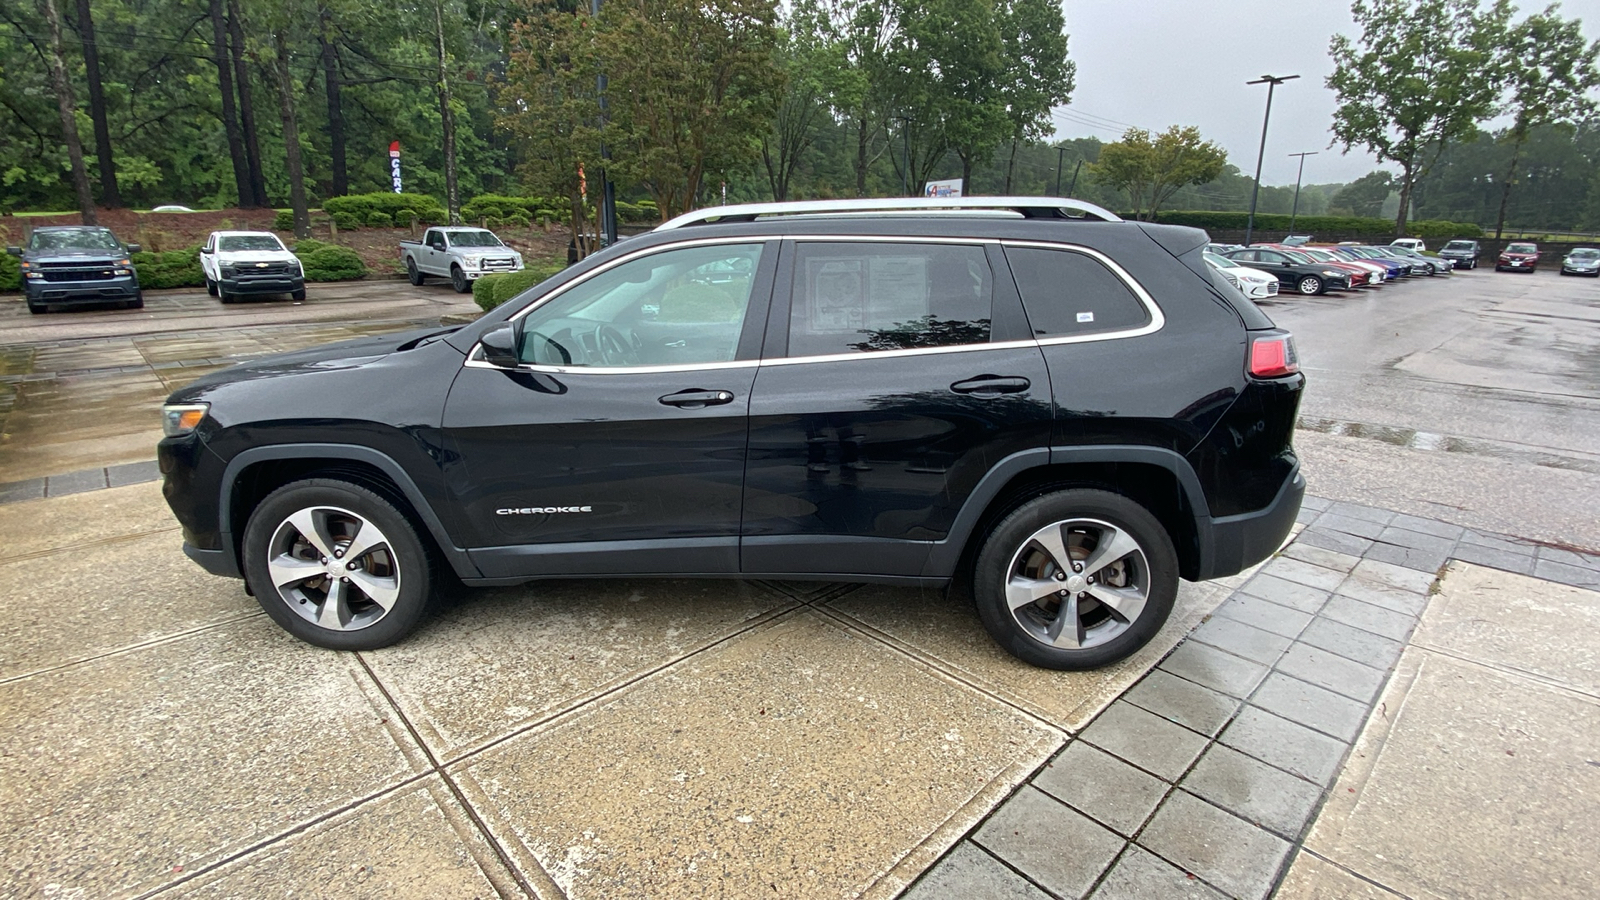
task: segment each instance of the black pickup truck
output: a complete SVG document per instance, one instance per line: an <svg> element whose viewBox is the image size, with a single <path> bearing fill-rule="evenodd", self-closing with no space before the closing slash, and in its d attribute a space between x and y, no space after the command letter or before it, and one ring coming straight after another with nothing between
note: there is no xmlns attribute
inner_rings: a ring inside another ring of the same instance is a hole
<svg viewBox="0 0 1600 900"><path fill-rule="evenodd" d="M135 309L144 307L142 293L130 256L140 251L139 245L123 245L108 228L94 226L48 226L35 228L26 247L9 246L8 253L20 257L23 289L30 314L47 313L49 305L118 303L124 308Z"/></svg>

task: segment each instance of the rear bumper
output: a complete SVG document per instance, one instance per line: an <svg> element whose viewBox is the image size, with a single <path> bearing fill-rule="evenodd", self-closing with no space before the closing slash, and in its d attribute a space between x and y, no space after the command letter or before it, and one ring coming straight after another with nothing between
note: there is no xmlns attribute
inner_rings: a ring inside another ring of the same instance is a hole
<svg viewBox="0 0 1600 900"><path fill-rule="evenodd" d="M1202 550L1198 580L1220 578L1235 574L1267 558L1278 549L1293 527L1305 494L1306 483L1297 465L1272 502L1263 509L1244 514L1224 517L1203 517L1197 522Z"/></svg>

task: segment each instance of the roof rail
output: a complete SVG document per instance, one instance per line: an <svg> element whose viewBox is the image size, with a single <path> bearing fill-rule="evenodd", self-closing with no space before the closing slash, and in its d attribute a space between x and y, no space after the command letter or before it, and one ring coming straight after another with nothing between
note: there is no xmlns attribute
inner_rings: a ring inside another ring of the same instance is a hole
<svg viewBox="0 0 1600 900"><path fill-rule="evenodd" d="M882 211L1009 210L1030 218L1085 218L1113 222L1123 222L1119 216L1094 204L1072 199L1034 196L1018 197L969 196L965 197L826 200L743 204L706 208L681 215L658 226L655 231L670 230L692 225L714 223L751 222L760 218L790 215L812 215L845 214Z"/></svg>

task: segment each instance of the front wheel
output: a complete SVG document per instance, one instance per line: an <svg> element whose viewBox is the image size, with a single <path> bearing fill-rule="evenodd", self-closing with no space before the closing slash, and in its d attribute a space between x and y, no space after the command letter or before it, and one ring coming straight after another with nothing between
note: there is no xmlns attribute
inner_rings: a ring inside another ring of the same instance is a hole
<svg viewBox="0 0 1600 900"><path fill-rule="evenodd" d="M1152 639L1170 614L1177 593L1178 571L1175 551L1166 530L1147 509L1119 494L1089 489L1072 489L1041 496L1016 509L989 532L974 568L974 593L980 618L992 638L1014 656L1034 665L1055 669L1086 669L1107 665L1130 655Z"/></svg>
<svg viewBox="0 0 1600 900"><path fill-rule="evenodd" d="M124 305L124 309L142 309L144 306L144 299L141 291L136 294L134 299L130 301L126 301Z"/></svg>
<svg viewBox="0 0 1600 900"><path fill-rule="evenodd" d="M27 299L27 307L30 314L44 314L48 312L48 306L43 302L37 302Z"/></svg>
<svg viewBox="0 0 1600 900"><path fill-rule="evenodd" d="M340 480L314 478L288 484L271 493L253 512L245 531L242 549L245 575L260 605L280 626L306 642L329 649L370 650L396 643L411 633L423 620L434 590L433 563L413 524L393 503L368 488Z"/></svg>
<svg viewBox="0 0 1600 900"><path fill-rule="evenodd" d="M297 301L305 301L306 297L306 291L302 286L302 288L292 291L291 296L292 300Z"/></svg>
<svg viewBox="0 0 1600 900"><path fill-rule="evenodd" d="M1315 295L1323 293L1324 287L1321 279L1314 276L1307 276L1299 280L1297 286L1297 290L1303 295Z"/></svg>
<svg viewBox="0 0 1600 900"><path fill-rule="evenodd" d="M451 269L451 283L456 292L461 293L468 293L471 289L471 285L464 272L459 266L453 265Z"/></svg>
<svg viewBox="0 0 1600 900"><path fill-rule="evenodd" d="M213 297L218 297L218 283L214 280L208 277L205 280L205 285L207 294Z"/></svg>
<svg viewBox="0 0 1600 900"><path fill-rule="evenodd" d="M424 279L417 267L414 259L408 257L406 260L406 266L408 279L412 285L419 286L423 284Z"/></svg>

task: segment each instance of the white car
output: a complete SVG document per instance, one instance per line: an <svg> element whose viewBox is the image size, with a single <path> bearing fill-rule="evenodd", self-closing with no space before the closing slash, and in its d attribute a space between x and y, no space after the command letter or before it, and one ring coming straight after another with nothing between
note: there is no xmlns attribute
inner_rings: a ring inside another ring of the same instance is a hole
<svg viewBox="0 0 1600 900"><path fill-rule="evenodd" d="M245 294L289 294L297 302L306 299L302 262L271 232L219 231L210 234L200 251L200 263L205 277L207 292L227 304Z"/></svg>
<svg viewBox="0 0 1600 900"><path fill-rule="evenodd" d="M1402 238L1391 241L1390 246L1408 249L1420 253L1425 253L1427 249L1423 240L1416 238Z"/></svg>
<svg viewBox="0 0 1600 900"><path fill-rule="evenodd" d="M1206 251L1204 258L1211 265L1227 280L1251 300L1262 300L1276 296L1279 292L1279 279L1274 275L1242 265L1234 260Z"/></svg>
<svg viewBox="0 0 1600 900"><path fill-rule="evenodd" d="M465 293L471 290L471 282L485 275L521 271L524 267L523 257L488 230L468 227L432 227L426 231L421 241L400 241L400 255L412 285L421 285L428 275L448 277L456 292Z"/></svg>

